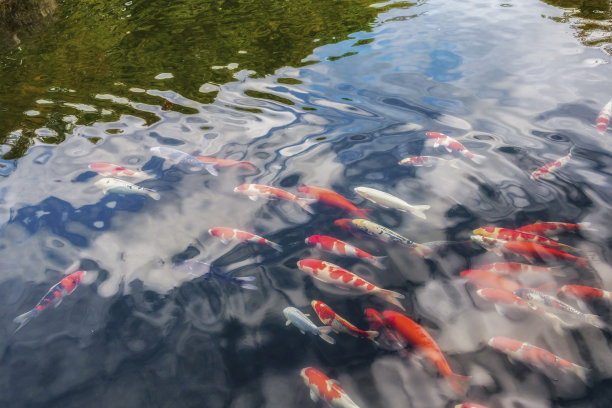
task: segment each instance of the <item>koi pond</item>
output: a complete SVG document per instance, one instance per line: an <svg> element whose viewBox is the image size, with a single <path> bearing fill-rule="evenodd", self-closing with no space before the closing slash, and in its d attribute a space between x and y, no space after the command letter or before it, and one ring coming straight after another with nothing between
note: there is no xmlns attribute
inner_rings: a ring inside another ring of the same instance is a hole
<svg viewBox="0 0 612 408"><path fill-rule="evenodd" d="M612 102L612 6L608 0L447 1L289 0L144 1L6 0L0 3L0 343L0 405L4 407L201 407L544 408L612 407L612 129L608 127Z"/></svg>

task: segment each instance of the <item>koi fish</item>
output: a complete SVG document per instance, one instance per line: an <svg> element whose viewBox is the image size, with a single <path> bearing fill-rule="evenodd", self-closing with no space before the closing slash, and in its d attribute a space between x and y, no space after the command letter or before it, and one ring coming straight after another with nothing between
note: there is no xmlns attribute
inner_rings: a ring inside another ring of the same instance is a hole
<svg viewBox="0 0 612 408"><path fill-rule="evenodd" d="M559 271L559 267L545 267L513 262L498 262L479 266L479 270L486 270L497 274L504 275L517 275L524 272L549 273L557 275L564 275Z"/></svg>
<svg viewBox="0 0 612 408"><path fill-rule="evenodd" d="M246 195L250 200L255 201L260 197L268 199L283 199L295 202L306 211L314 215L312 208L308 205L312 200L298 197L284 190L277 188L264 185L254 184L243 184L238 186L234 190L234 192Z"/></svg>
<svg viewBox="0 0 612 408"><path fill-rule="evenodd" d="M215 168L238 166L251 171L256 171L257 167L251 162L247 161L238 161L226 159L222 159L211 157L195 156L196 159L202 162L207 163L213 163Z"/></svg>
<svg viewBox="0 0 612 408"><path fill-rule="evenodd" d="M404 351L405 354L410 354L403 349L407 346L407 340L386 325L382 316L379 312L371 308L365 309L365 318L369 325L369 330L378 331L379 335L376 339L378 346L384 349L392 351Z"/></svg>
<svg viewBox="0 0 612 408"><path fill-rule="evenodd" d="M548 351L525 342L523 342L505 337L493 337L488 342L489 346L505 354L512 359L517 360L541 369L554 368L573 373L579 377L584 383L589 384L588 380L589 370L582 366L570 362Z"/></svg>
<svg viewBox="0 0 612 408"><path fill-rule="evenodd" d="M346 256L358 258L368 262L380 268L385 268L380 261L386 257L382 256L376 257L358 248L338 239L332 237L320 235L313 235L305 239L306 244L327 252L342 256Z"/></svg>
<svg viewBox="0 0 612 408"><path fill-rule="evenodd" d="M521 288L513 291L513 293L540 309L553 314L561 318L568 318L589 324L599 328L605 328L606 324L597 316L592 314L586 314L580 311L556 298L532 289L525 288Z"/></svg>
<svg viewBox="0 0 612 408"><path fill-rule="evenodd" d="M367 281L353 274L347 270L331 263L314 259L302 259L297 264L299 269L316 279L346 289L354 289L360 292L374 295L382 298L403 310L406 310L397 299L403 299L404 295L393 291L382 289Z"/></svg>
<svg viewBox="0 0 612 408"><path fill-rule="evenodd" d="M364 216L372 210L368 209L359 209L341 195L333 191L322 188L310 186L303 186L298 188L298 191L323 203L328 206L338 208L357 216Z"/></svg>
<svg viewBox="0 0 612 408"><path fill-rule="evenodd" d="M33 309L14 318L13 322L19 324L15 332L19 330L33 318L37 316L42 311L50 307L57 307L62 301L64 297L72 294L81 282L87 271L78 270L65 277L49 289L49 290Z"/></svg>
<svg viewBox="0 0 612 408"><path fill-rule="evenodd" d="M558 293L584 300L601 299L612 300L612 292L596 288L586 286L578 285L564 285L559 289Z"/></svg>
<svg viewBox="0 0 612 408"><path fill-rule="evenodd" d="M108 193L108 192L120 194L136 194L147 195L155 200L160 200L160 194L154 190L142 187L139 186L120 179L112 178L104 178L93 183L102 190L104 194Z"/></svg>
<svg viewBox="0 0 612 408"><path fill-rule="evenodd" d="M458 404L453 408L486 408L488 407L479 404L471 403L464 403L462 404Z"/></svg>
<svg viewBox="0 0 612 408"><path fill-rule="evenodd" d="M223 243L225 244L232 240L239 242L246 242L262 244L268 245L280 252L282 252L282 247L278 244L268 240L262 237L249 232L231 228L223 227L215 227L208 230L209 234L216 237L220 238Z"/></svg>
<svg viewBox="0 0 612 408"><path fill-rule="evenodd" d="M287 320L286 325L292 324L299 329L302 334L309 333L318 336L322 339L331 344L335 344L335 339L329 336L328 333L334 329L330 326L318 327L303 313L299 310L293 307L287 307L282 311Z"/></svg>
<svg viewBox="0 0 612 408"><path fill-rule="evenodd" d="M531 173L530 178L533 180L540 178L551 179L552 173L558 170L567 164L571 158L574 147L572 147L567 155L560 158L541 167L537 169Z"/></svg>
<svg viewBox="0 0 612 408"><path fill-rule="evenodd" d="M333 311L329 306L322 302L314 300L310 303L312 307L322 323L332 328L334 332L348 334L354 337L367 339L372 341L377 344L376 340L375 340L379 333L376 331L367 331L361 330Z"/></svg>
<svg viewBox="0 0 612 408"><path fill-rule="evenodd" d="M536 307L512 292L505 290L493 288L484 288L476 291L477 295L483 299L494 304L496 311L500 314L506 316L508 313L509 309L515 309L529 311L535 311Z"/></svg>
<svg viewBox="0 0 612 408"><path fill-rule="evenodd" d="M184 168L188 171L198 171L205 170L213 176L217 176L218 174L214 163L205 163L200 161L195 157L179 150L163 146L158 146L150 148L151 152L164 158Z"/></svg>
<svg viewBox="0 0 612 408"><path fill-rule="evenodd" d="M125 177L142 178L146 178L150 176L147 173L139 171L135 171L128 169L124 167L113 164L100 162L96 162L88 165L89 169L96 172L101 175L107 177Z"/></svg>
<svg viewBox="0 0 612 408"><path fill-rule="evenodd" d="M438 371L446 380L450 388L458 394L464 395L466 391L463 384L469 377L464 376L453 373L448 363L435 341L425 329L408 317L393 311L383 311L383 319L385 323L392 328L404 338L412 345L416 352L422 355L434 364Z"/></svg>
<svg viewBox="0 0 612 408"><path fill-rule="evenodd" d="M322 399L330 408L359 408L350 398L335 380L331 379L317 369L311 367L307 367L301 370L300 374L304 382L309 389L311 398L315 403Z"/></svg>
<svg viewBox="0 0 612 408"><path fill-rule="evenodd" d="M573 223L553 222L540 222L532 224L517 228L517 231L532 233L542 236L555 236L561 232L595 231L595 229L591 228L591 224L587 222L572 224Z"/></svg>
<svg viewBox="0 0 612 408"><path fill-rule="evenodd" d="M455 165L455 159L449 160L442 158L434 156L414 156L412 157L404 158L397 163L400 165L407 165L405 166L411 165L415 167L423 167L421 166L429 167L433 166L437 162L447 162L452 164L450 165Z"/></svg>
<svg viewBox="0 0 612 408"><path fill-rule="evenodd" d="M424 212L431 207L428 205L411 205L397 197L385 192L371 188L365 187L358 187L353 190L358 194L370 201L380 205L385 208L395 209L404 212L408 212L422 219L426 219Z"/></svg>
<svg viewBox="0 0 612 408"><path fill-rule="evenodd" d="M609 124L612 111L612 98L602 109L599 113L596 121L596 125L597 129L602 135L606 130Z"/></svg>
<svg viewBox="0 0 612 408"><path fill-rule="evenodd" d="M570 246L562 244L553 240L531 233L515 230L503 228L487 227L483 227L473 230L473 234L508 241L532 242L566 251L575 251L576 249Z"/></svg>
<svg viewBox="0 0 612 408"><path fill-rule="evenodd" d="M367 235L386 243L399 243L409 248L414 252L424 257L428 257L433 252L430 248L423 244L416 243L401 235L380 225L365 219L340 219L335 221L334 220L334 225L353 233L364 233Z"/></svg>
<svg viewBox="0 0 612 408"><path fill-rule="evenodd" d="M515 282L509 280L489 271L483 270L472 269L468 270L460 271L460 276L466 278L480 288L493 288L510 292L522 288L522 286Z"/></svg>
<svg viewBox="0 0 612 408"><path fill-rule="evenodd" d="M459 142L453 138L449 136L442 133L436 132L427 132L426 135L430 138L434 140L434 148L441 146L445 147L448 152L456 151L473 161L477 162L481 161L485 157L478 155L472 153Z"/></svg>
<svg viewBox="0 0 612 408"><path fill-rule="evenodd" d="M253 290L258 290L257 286L250 283L254 281L255 277L251 276L243 277L234 277L227 273L222 271L216 266L197 260L188 260L183 262L172 264L173 269L198 277L205 276L205 279L215 278L227 281L237 285L244 289Z"/></svg>

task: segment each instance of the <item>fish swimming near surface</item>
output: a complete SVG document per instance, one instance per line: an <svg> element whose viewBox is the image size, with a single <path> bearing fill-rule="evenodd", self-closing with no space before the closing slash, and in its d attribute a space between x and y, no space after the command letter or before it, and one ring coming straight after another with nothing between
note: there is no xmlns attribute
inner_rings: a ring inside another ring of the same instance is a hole
<svg viewBox="0 0 612 408"><path fill-rule="evenodd" d="M566 360L544 349L532 345L528 343L505 337L492 337L488 342L489 346L505 354L512 359L517 360L541 369L553 368L572 373L579 377L584 383L589 384L589 369Z"/></svg>
<svg viewBox="0 0 612 408"><path fill-rule="evenodd" d="M504 228L488 227L483 227L473 230L473 234L507 241L513 241L532 242L558 249L567 252L576 251L576 248L552 240L532 233Z"/></svg>
<svg viewBox="0 0 612 408"><path fill-rule="evenodd" d="M458 394L463 395L466 393L464 382L470 378L452 372L450 366L435 341L425 329L408 317L393 311L383 311L383 319L386 324L397 332L412 345L414 351L433 363L438 371L446 380L450 388Z"/></svg>
<svg viewBox="0 0 612 408"><path fill-rule="evenodd" d="M512 262L499 262L495 263L487 264L477 267L481 270L486 270L501 275L506 275L515 276L524 272L527 273L549 273L555 275L559 275L563 276L564 274L558 266L550 267L539 266L528 264Z"/></svg>
<svg viewBox="0 0 612 408"><path fill-rule="evenodd" d="M377 331L365 331L358 328L336 313L327 305L325 303L314 300L310 304L323 324L329 326L337 333L344 333L359 338L364 338L372 341L377 345L376 338L379 334Z"/></svg>
<svg viewBox="0 0 612 408"><path fill-rule="evenodd" d="M280 252L282 252L282 247L278 244L268 240L262 237L249 232L231 228L223 227L215 227L208 230L209 234L216 237L220 238L223 243L227 243L230 241L245 242L261 244L267 245L271 247Z"/></svg>
<svg viewBox="0 0 612 408"><path fill-rule="evenodd" d="M215 168L219 168L230 167L238 166L250 171L256 171L257 169L254 163L247 161L238 161L227 159L222 159L211 157L199 156L195 156L196 159L204 163L212 163Z"/></svg>
<svg viewBox="0 0 612 408"><path fill-rule="evenodd" d="M147 195L155 200L160 200L160 194L154 190L142 187L139 186L120 179L112 178L104 178L95 182L94 184L101 189L102 189L104 194L108 193L108 192L120 194L132 194Z"/></svg>
<svg viewBox="0 0 612 408"><path fill-rule="evenodd" d="M212 175L217 176L218 174L214 163L202 162L195 157L179 150L163 146L150 147L150 151L155 154L166 159L171 162L175 163L187 171L193 172L205 170Z"/></svg>
<svg viewBox="0 0 612 408"><path fill-rule="evenodd" d="M57 307L62 301L64 297L72 294L79 285L86 274L87 271L79 270L66 276L56 284L52 286L42 299L38 303L34 308L25 313L14 318L13 322L19 324L15 332L19 330L33 318L37 316L42 311L50 307Z"/></svg>
<svg viewBox="0 0 612 408"><path fill-rule="evenodd" d="M205 279L215 278L227 281L237 285L244 289L253 290L258 290L257 286L249 283L255 281L255 277L251 276L243 277L235 277L226 272L224 272L215 266L198 260L188 260L182 262L176 263L172 265L173 269L177 270L196 277L205 277Z"/></svg>
<svg viewBox="0 0 612 408"><path fill-rule="evenodd" d="M478 163L484 159L484 156L476 155L472 153L464 146L459 142L453 138L449 136L439 132L427 132L426 135L430 138L434 140L434 148L441 146L445 147L448 152L457 152L463 155L467 158Z"/></svg>
<svg viewBox="0 0 612 408"><path fill-rule="evenodd" d="M409 212L415 216L422 219L426 219L425 211L429 209L430 205L413 205L409 204L403 200L388 193L368 187L358 187L353 190L358 194L370 201L382 206L381 207L395 209L404 212Z"/></svg>
<svg viewBox="0 0 612 408"><path fill-rule="evenodd" d="M255 202L258 198L273 199L282 199L295 202L306 211L313 215L315 213L309 205L313 200L305 198L298 197L293 194L281 189L269 186L256 184L243 184L234 188L234 192L245 195L251 200Z"/></svg>
<svg viewBox="0 0 612 408"><path fill-rule="evenodd" d="M556 236L560 233L565 232L594 231L597 231L592 228L590 223L586 222L580 223L549 222L539 222L537 223L531 224L518 228L517 231L532 233L537 235L549 237Z"/></svg>
<svg viewBox="0 0 612 408"><path fill-rule="evenodd" d="M430 167L437 163L442 162L449 163L456 168L456 159L452 159L450 160L435 156L414 156L412 157L408 157L403 159L398 162L399 165L419 167Z"/></svg>
<svg viewBox="0 0 612 408"><path fill-rule="evenodd" d="M606 129L607 129L609 124L612 111L612 98L602 109L599 113L596 121L596 125L597 129L601 134L605 133Z"/></svg>
<svg viewBox="0 0 612 408"><path fill-rule="evenodd" d="M546 179L552 179L552 173L558 170L569 162L572 157L574 147L572 147L567 155L560 158L552 162L548 163L532 172L530 178L533 180L541 178Z"/></svg>
<svg viewBox="0 0 612 408"><path fill-rule="evenodd" d="M317 369L311 367L307 367L302 369L300 374L304 382L310 391L310 396L314 403L321 400L327 404L330 408L359 408L357 404L353 402L343 389L339 385L335 380L331 379Z"/></svg>
<svg viewBox="0 0 612 408"><path fill-rule="evenodd" d="M297 264L299 269L316 279L336 286L345 289L352 289L365 294L369 294L377 296L398 307L405 311L398 299L403 299L405 295L392 291L383 289L357 276L345 269L331 263L315 259L301 259Z"/></svg>
<svg viewBox="0 0 612 408"><path fill-rule="evenodd" d="M143 179L151 176L145 172L131 170L124 167L109 163L96 162L88 165L89 169L96 172L101 175L105 177L129 177Z"/></svg>
<svg viewBox="0 0 612 408"><path fill-rule="evenodd" d="M586 286L569 284L561 287L557 293L573 297L579 299L586 300L603 299L608 301L612 301L612 292L601 289Z"/></svg>
<svg viewBox="0 0 612 408"><path fill-rule="evenodd" d="M370 254L356 247L338 239L329 236L317 235L313 235L305 239L306 244L321 250L341 256L347 256L360 259L380 268L384 268L384 266L381 262L381 260L387 257L382 256L378 257Z"/></svg>
<svg viewBox="0 0 612 408"><path fill-rule="evenodd" d="M476 291L477 295L481 298L493 304L498 313L504 316L508 316L510 312L516 310L528 312L537 311L537 308L525 300L510 291L493 288L484 288Z"/></svg>
<svg viewBox="0 0 612 408"><path fill-rule="evenodd" d="M287 307L282 310L284 315L287 320L286 325L292 324L299 329L302 334L309 333L318 336L325 341L331 344L335 344L335 339L329 336L329 333L334 329L330 326L317 327L303 312L294 307Z"/></svg>
<svg viewBox="0 0 612 408"><path fill-rule="evenodd" d="M362 209L358 208L345 198L336 192L323 188L306 185L298 188L298 191L310 197L311 197L328 206L338 208L350 213L355 216L364 216L372 210L368 209Z"/></svg>
<svg viewBox="0 0 612 408"><path fill-rule="evenodd" d="M498 275L492 272L484 270L471 269L469 270L460 271L460 276L468 280L478 287L481 288L494 288L510 292L522 288L522 286L515 282Z"/></svg>

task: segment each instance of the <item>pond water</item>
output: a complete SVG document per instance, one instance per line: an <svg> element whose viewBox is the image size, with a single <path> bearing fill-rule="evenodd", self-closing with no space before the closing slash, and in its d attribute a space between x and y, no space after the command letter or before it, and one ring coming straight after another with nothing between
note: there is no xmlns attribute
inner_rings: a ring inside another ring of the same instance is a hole
<svg viewBox="0 0 612 408"><path fill-rule="evenodd" d="M612 129L602 134L594 126L599 112L612 96L612 11L609 1L431 1L415 3L244 1L62 1L30 2L28 26L0 25L0 140L2 147L0 198L0 332L0 402L6 407L314 407L299 370L311 365L337 381L359 407L451 407L469 400L490 407L609 407L612 403L611 329L586 326L556 331L553 324L532 315L516 320L498 314L459 273L503 258L468 242L472 230L485 225L513 228L539 221L589 222L595 231L560 236L561 241L578 248L592 265L586 269L565 263L553 278L527 276L526 286L577 283L612 290ZM368 328L364 309L399 310L379 297L358 295L312 279L296 267L303 258L322 259L340 265L383 288L402 293L405 313L430 332L456 373L470 376L465 397L457 394L420 358L386 350L364 339L334 333L335 346L284 324L283 308L294 306L320 324L309 303L319 299L362 330ZM332 189L370 212L368 218L417 242L446 241L427 260L403 248L351 235L333 224L348 213L316 203L312 215L288 200L250 200L233 189L243 183L267 184L296 194L304 184ZM532 344L592 370L588 387L576 377L552 375L530 365L510 360L486 344L493 336L506 336ZM158 191L160 198L103 192L95 184L101 177L87 168L93 162L108 162L149 173L138 185ZM150 151L160 145L195 155L251 161L257 168L220 168L218 176L182 169ZM82 284L56 308L42 312L17 332L13 318L33 308L52 286L77 268L88 271ZM303 241L312 234L331 235L384 258L384 269L310 248ZM386 191L413 204L430 204L426 219L373 204L353 192L359 185ZM252 231L284 247L282 252L255 244L225 244L207 232L218 225ZM208 263L235 277L253 277L257 290L241 288L226 276L196 276L172 265L188 258ZM425 133L431 131L451 135L483 159L476 162L434 146ZM549 180L529 178L534 169L566 155L574 146L572 159ZM429 167L398 166L398 160L419 154L459 159ZM588 303L606 323L612 323L611 303Z"/></svg>

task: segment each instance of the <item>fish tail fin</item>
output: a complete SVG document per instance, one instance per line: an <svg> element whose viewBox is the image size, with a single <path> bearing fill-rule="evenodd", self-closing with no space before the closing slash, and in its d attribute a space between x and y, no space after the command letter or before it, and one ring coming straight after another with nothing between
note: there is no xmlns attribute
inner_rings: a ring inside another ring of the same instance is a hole
<svg viewBox="0 0 612 408"><path fill-rule="evenodd" d="M414 206L411 206L409 210L411 214L417 217L422 219L426 219L426 216L424 212L425 211L431 208L429 205L418 205Z"/></svg>
<svg viewBox="0 0 612 408"><path fill-rule="evenodd" d="M474 154L472 152L470 159L477 164L482 164L486 159L486 157L482 155Z"/></svg>
<svg viewBox="0 0 612 408"><path fill-rule="evenodd" d="M159 193L153 190L148 190L146 194L154 200L160 200L161 197Z"/></svg>
<svg viewBox="0 0 612 408"><path fill-rule="evenodd" d="M367 218L367 214L368 214L373 210L371 209L357 209L350 212L352 213L352 214L359 217Z"/></svg>
<svg viewBox="0 0 612 408"><path fill-rule="evenodd" d="M466 389L466 382L472 377L452 373L444 376L449 386L453 391L459 395L465 395L467 390Z"/></svg>
<svg viewBox="0 0 612 408"><path fill-rule="evenodd" d="M375 339L379 336L379 332L378 331L370 330L365 332L367 333L367 339L372 341L373 342L377 345L378 345L378 343Z"/></svg>
<svg viewBox="0 0 612 408"><path fill-rule="evenodd" d="M591 385L591 370L585 367L577 365L575 365L575 374L587 385Z"/></svg>
<svg viewBox="0 0 612 408"><path fill-rule="evenodd" d="M234 278L238 281L240 287L244 289L254 290L258 290L257 286L250 283L248 282L254 282L256 278L252 276L249 276L245 277L238 277Z"/></svg>
<svg viewBox="0 0 612 408"><path fill-rule="evenodd" d="M314 210L310 207L310 204L316 201L315 199L305 198L298 198L298 203L303 209L309 213L314 215L315 214Z"/></svg>
<svg viewBox="0 0 612 408"><path fill-rule="evenodd" d="M375 257L371 258L370 263L377 267L381 269L383 269L386 267L382 264L382 260L386 259L388 257L386 256L373 256Z"/></svg>
<svg viewBox="0 0 612 408"><path fill-rule="evenodd" d="M257 168L253 163L246 161L241 161L239 162L241 166L242 167L250 171L256 171L257 169Z"/></svg>
<svg viewBox="0 0 612 408"><path fill-rule="evenodd" d="M429 258L429 257L433 252L433 250L427 246L422 244L417 244L417 246L411 249L412 252L417 254L423 257L424 258Z"/></svg>
<svg viewBox="0 0 612 408"><path fill-rule="evenodd" d="M393 304L398 307L404 311L406 310L401 304L398 299L405 299L404 295L400 294L400 293L384 289L380 289L374 293L378 295L388 302Z"/></svg>
<svg viewBox="0 0 612 408"><path fill-rule="evenodd" d="M267 241L267 242L271 247L280 252L283 252L283 250L282 246L276 243L271 241Z"/></svg>
<svg viewBox="0 0 612 408"><path fill-rule="evenodd" d="M321 326L323 327L319 327L320 332L319 337L330 344L335 344L335 339L328 335L334 330L331 326Z"/></svg>
<svg viewBox="0 0 612 408"><path fill-rule="evenodd" d="M20 315L14 318L13 321L14 323L18 323L19 325L15 331L16 332L18 331L33 318L37 313L37 309L33 309Z"/></svg>
<svg viewBox="0 0 612 408"><path fill-rule="evenodd" d="M207 163L206 165L205 163L205 168L208 172L210 174L214 176L218 176L218 172L216 168L216 164L214 163Z"/></svg>
<svg viewBox="0 0 612 408"><path fill-rule="evenodd" d="M582 222L578 224L579 226L579 230L582 231L587 231L594 232L599 231L595 228L593 228L591 223L589 222Z"/></svg>

